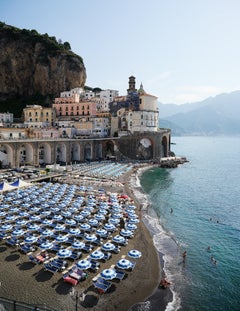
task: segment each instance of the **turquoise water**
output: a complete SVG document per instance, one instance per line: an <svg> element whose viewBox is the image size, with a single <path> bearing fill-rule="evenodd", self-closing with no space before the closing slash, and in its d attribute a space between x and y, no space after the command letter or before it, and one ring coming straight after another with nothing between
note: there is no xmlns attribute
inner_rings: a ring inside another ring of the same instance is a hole
<svg viewBox="0 0 240 311"><path fill-rule="evenodd" d="M141 177L141 185L149 197L152 205L145 219L153 234L153 238L157 249L164 255L164 270L168 278L172 283L171 289L174 295L173 301L168 305L167 310L202 311L206 310L217 311L235 311L240 310L240 137L173 137L172 142L177 143L171 147L177 156L186 156L189 162L174 169L163 169L157 168L146 171ZM186 249L187 255L185 262L183 262L182 254Z"/></svg>

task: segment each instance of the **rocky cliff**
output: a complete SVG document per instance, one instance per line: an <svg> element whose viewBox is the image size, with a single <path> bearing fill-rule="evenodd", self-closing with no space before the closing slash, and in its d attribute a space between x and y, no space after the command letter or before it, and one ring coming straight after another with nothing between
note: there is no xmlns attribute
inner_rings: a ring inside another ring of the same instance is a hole
<svg viewBox="0 0 240 311"><path fill-rule="evenodd" d="M86 70L82 58L72 52L69 42L62 43L57 42L56 37L49 37L48 34L41 35L35 30L19 29L0 22L0 102L13 97L30 97L38 95L43 96L59 96L62 91L71 89L77 87L83 87L86 80Z"/></svg>

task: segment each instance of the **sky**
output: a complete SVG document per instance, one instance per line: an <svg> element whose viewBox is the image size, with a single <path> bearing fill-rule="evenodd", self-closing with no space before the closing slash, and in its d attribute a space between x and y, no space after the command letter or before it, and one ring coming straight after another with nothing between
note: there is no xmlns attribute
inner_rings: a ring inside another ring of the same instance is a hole
<svg viewBox="0 0 240 311"><path fill-rule="evenodd" d="M54 0L0 0L0 21L22 29L35 29L41 34L47 33L49 35L70 43L72 51L82 57L86 68L87 77L86 86L118 90L120 95L125 95L128 87L128 78L132 75L136 77L136 87L139 88L141 83L147 93L157 96L159 102L179 104L196 102L223 93L228 93L240 89L240 20L239 16L240 8L240 0L101 0L70 0L66 1Z"/></svg>

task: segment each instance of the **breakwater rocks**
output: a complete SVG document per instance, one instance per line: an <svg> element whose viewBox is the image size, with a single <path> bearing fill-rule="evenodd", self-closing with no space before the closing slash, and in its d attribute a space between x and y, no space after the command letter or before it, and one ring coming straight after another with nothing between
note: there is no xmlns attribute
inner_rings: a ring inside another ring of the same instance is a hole
<svg viewBox="0 0 240 311"><path fill-rule="evenodd" d="M182 164L189 161L185 158L187 157L165 157L160 159L159 167L164 168L175 168L180 164Z"/></svg>

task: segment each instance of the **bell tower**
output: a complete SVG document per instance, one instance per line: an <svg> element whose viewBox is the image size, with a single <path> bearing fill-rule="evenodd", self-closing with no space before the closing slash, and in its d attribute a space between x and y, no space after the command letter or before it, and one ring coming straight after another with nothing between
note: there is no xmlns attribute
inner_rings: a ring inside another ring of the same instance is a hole
<svg viewBox="0 0 240 311"><path fill-rule="evenodd" d="M134 76L130 76L129 79L129 86L128 91L127 89L128 94L132 92L137 92L137 89L135 87L135 77Z"/></svg>

